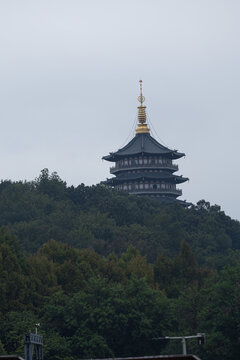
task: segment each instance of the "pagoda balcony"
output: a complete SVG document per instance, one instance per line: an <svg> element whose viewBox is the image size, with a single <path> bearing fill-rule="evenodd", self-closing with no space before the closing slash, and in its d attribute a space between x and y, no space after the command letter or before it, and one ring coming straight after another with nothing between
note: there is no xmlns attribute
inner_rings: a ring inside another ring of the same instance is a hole
<svg viewBox="0 0 240 360"><path fill-rule="evenodd" d="M131 194L150 194L160 194L160 195L164 194L168 195L167 194L178 196L181 196L182 194L182 190L180 189L137 189L133 190L126 190Z"/></svg>
<svg viewBox="0 0 240 360"><path fill-rule="evenodd" d="M164 164L141 164L123 165L118 165L111 167L110 168L110 173L113 174L119 171L124 170L139 170L140 168L143 169L165 169L169 170L178 171L178 165L176 164L170 164L166 163Z"/></svg>

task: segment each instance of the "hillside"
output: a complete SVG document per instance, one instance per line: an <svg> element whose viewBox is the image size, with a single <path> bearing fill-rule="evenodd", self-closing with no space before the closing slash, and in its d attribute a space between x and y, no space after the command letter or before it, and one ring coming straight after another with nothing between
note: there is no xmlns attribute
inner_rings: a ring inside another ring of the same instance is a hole
<svg viewBox="0 0 240 360"><path fill-rule="evenodd" d="M225 215L218 205L211 206L203 200L189 209L185 209L177 205L161 205L156 201L149 198L141 198L110 190L101 186L95 186L87 187L82 184L76 187L67 187L65 182L60 179L56 173L49 174L45 168L34 182L18 182L4 181L0 183L0 226L8 226L17 237L26 253L32 253L38 250L43 244L51 239L67 243L79 249L92 248L98 253L105 256L113 252L119 256L130 244L134 245L150 262L154 261L159 253L163 253L169 256L174 256L179 250L183 240L189 244L199 264L220 268L234 257L233 251L240 249L240 223Z"/></svg>
<svg viewBox="0 0 240 360"><path fill-rule="evenodd" d="M239 354L240 300L239 296L240 284L240 224L226 216L217 205L212 206L207 202L201 201L190 209L185 209L177 205L161 205L154 200L139 198L97 186L87 187L83 185L68 188L56 173L50 174L45 168L34 182L18 182L4 181L0 185L0 353L23 353L23 333L34 330L36 323L41 322L40 332L45 338L44 355L46 360L74 360L85 358L165 354L181 352L181 344L177 342L161 342L153 340L154 337L170 335L191 335L200 332L206 333L206 344L200 347L193 339L187 344L189 353L194 353L204 360L238 360Z"/></svg>

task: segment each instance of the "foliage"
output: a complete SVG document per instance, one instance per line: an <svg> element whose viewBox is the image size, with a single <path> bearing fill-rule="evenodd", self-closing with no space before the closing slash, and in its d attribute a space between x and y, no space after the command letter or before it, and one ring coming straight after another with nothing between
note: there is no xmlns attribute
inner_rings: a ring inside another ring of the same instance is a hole
<svg viewBox="0 0 240 360"><path fill-rule="evenodd" d="M39 177L34 182L21 182L1 181L0 186L0 226L8 226L18 238L23 249L28 253L34 253L45 243L52 239L63 242L80 249L91 248L100 254L106 256L113 252L119 256L132 244L151 262L155 261L159 252L174 257L180 249L182 240L189 244L199 264L214 268L223 268L229 261L234 263L235 251L240 249L240 223L225 215L218 205L211 206L209 202L202 200L188 209L183 208L177 204L168 205L162 204L150 198L143 198L112 190L100 185L88 187L83 185L67 187L66 183L54 171L51 175L47 169L43 169ZM228 253L228 259L224 256Z"/></svg>
<svg viewBox="0 0 240 360"><path fill-rule="evenodd" d="M110 190L100 185L87 187L82 184L77 187L68 187L56 173L50 174L46 168L34 182L18 182L4 181L0 183L0 269L0 353L18 353L23 356L23 334L34 330L36 323L41 322L40 332L44 337L44 352L46 360L75 360L81 358L93 358L165 354L181 352L181 343L157 341L152 338L168 335L189 335L201 332L206 332L206 344L200 348L194 340L187 342L188 350L206 360L224 359L238 360L240 341L239 335L240 323L240 224L225 215L217 205L212 206L203 200L186 210L176 204L162 205L153 199L141 198Z"/></svg>

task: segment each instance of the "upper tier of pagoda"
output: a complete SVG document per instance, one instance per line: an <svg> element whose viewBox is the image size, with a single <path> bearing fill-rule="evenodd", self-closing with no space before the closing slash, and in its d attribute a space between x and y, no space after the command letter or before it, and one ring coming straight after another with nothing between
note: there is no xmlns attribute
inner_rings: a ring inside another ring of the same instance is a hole
<svg viewBox="0 0 240 360"><path fill-rule="evenodd" d="M127 145L115 152L111 152L109 155L103 157L104 160L115 162L127 156L131 156L144 154L153 155L162 155L166 157L174 160L185 156L185 153L180 153L176 150L172 150L162 145L157 141L148 133L137 133L135 136Z"/></svg>
<svg viewBox="0 0 240 360"><path fill-rule="evenodd" d="M114 162L119 160L124 157L129 156L144 154L153 155L162 155L171 159L177 159L186 155L184 153L180 153L176 150L172 150L164 146L157 141L150 135L150 131L147 123L146 108L143 104L145 98L142 94L142 80L140 80L140 95L137 100L142 104L138 108L138 123L135 136L127 145L115 152L112 152L108 155L103 157L104 160L110 161Z"/></svg>

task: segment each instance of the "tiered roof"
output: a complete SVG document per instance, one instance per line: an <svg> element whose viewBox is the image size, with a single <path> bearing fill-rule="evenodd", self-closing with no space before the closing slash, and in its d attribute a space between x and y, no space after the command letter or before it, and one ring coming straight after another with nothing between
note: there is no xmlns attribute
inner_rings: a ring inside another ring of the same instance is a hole
<svg viewBox="0 0 240 360"><path fill-rule="evenodd" d="M188 178L185 178L181 176L175 175L171 173L161 171L157 172L146 172L142 171L140 172L131 173L125 172L121 174L120 174L116 177L110 178L112 179L107 179L107 183L115 185L116 184L122 183L127 181L146 180L156 180L163 181L161 180L167 181L171 183L176 184L182 183L188 180Z"/></svg>
<svg viewBox="0 0 240 360"><path fill-rule="evenodd" d="M135 136L127 145L115 152L113 152L108 155L103 157L104 160L115 162L125 157L145 154L148 155L160 155L174 160L185 156L185 153L180 153L176 150L172 150L164 146L157 141L148 133L137 133Z"/></svg>

